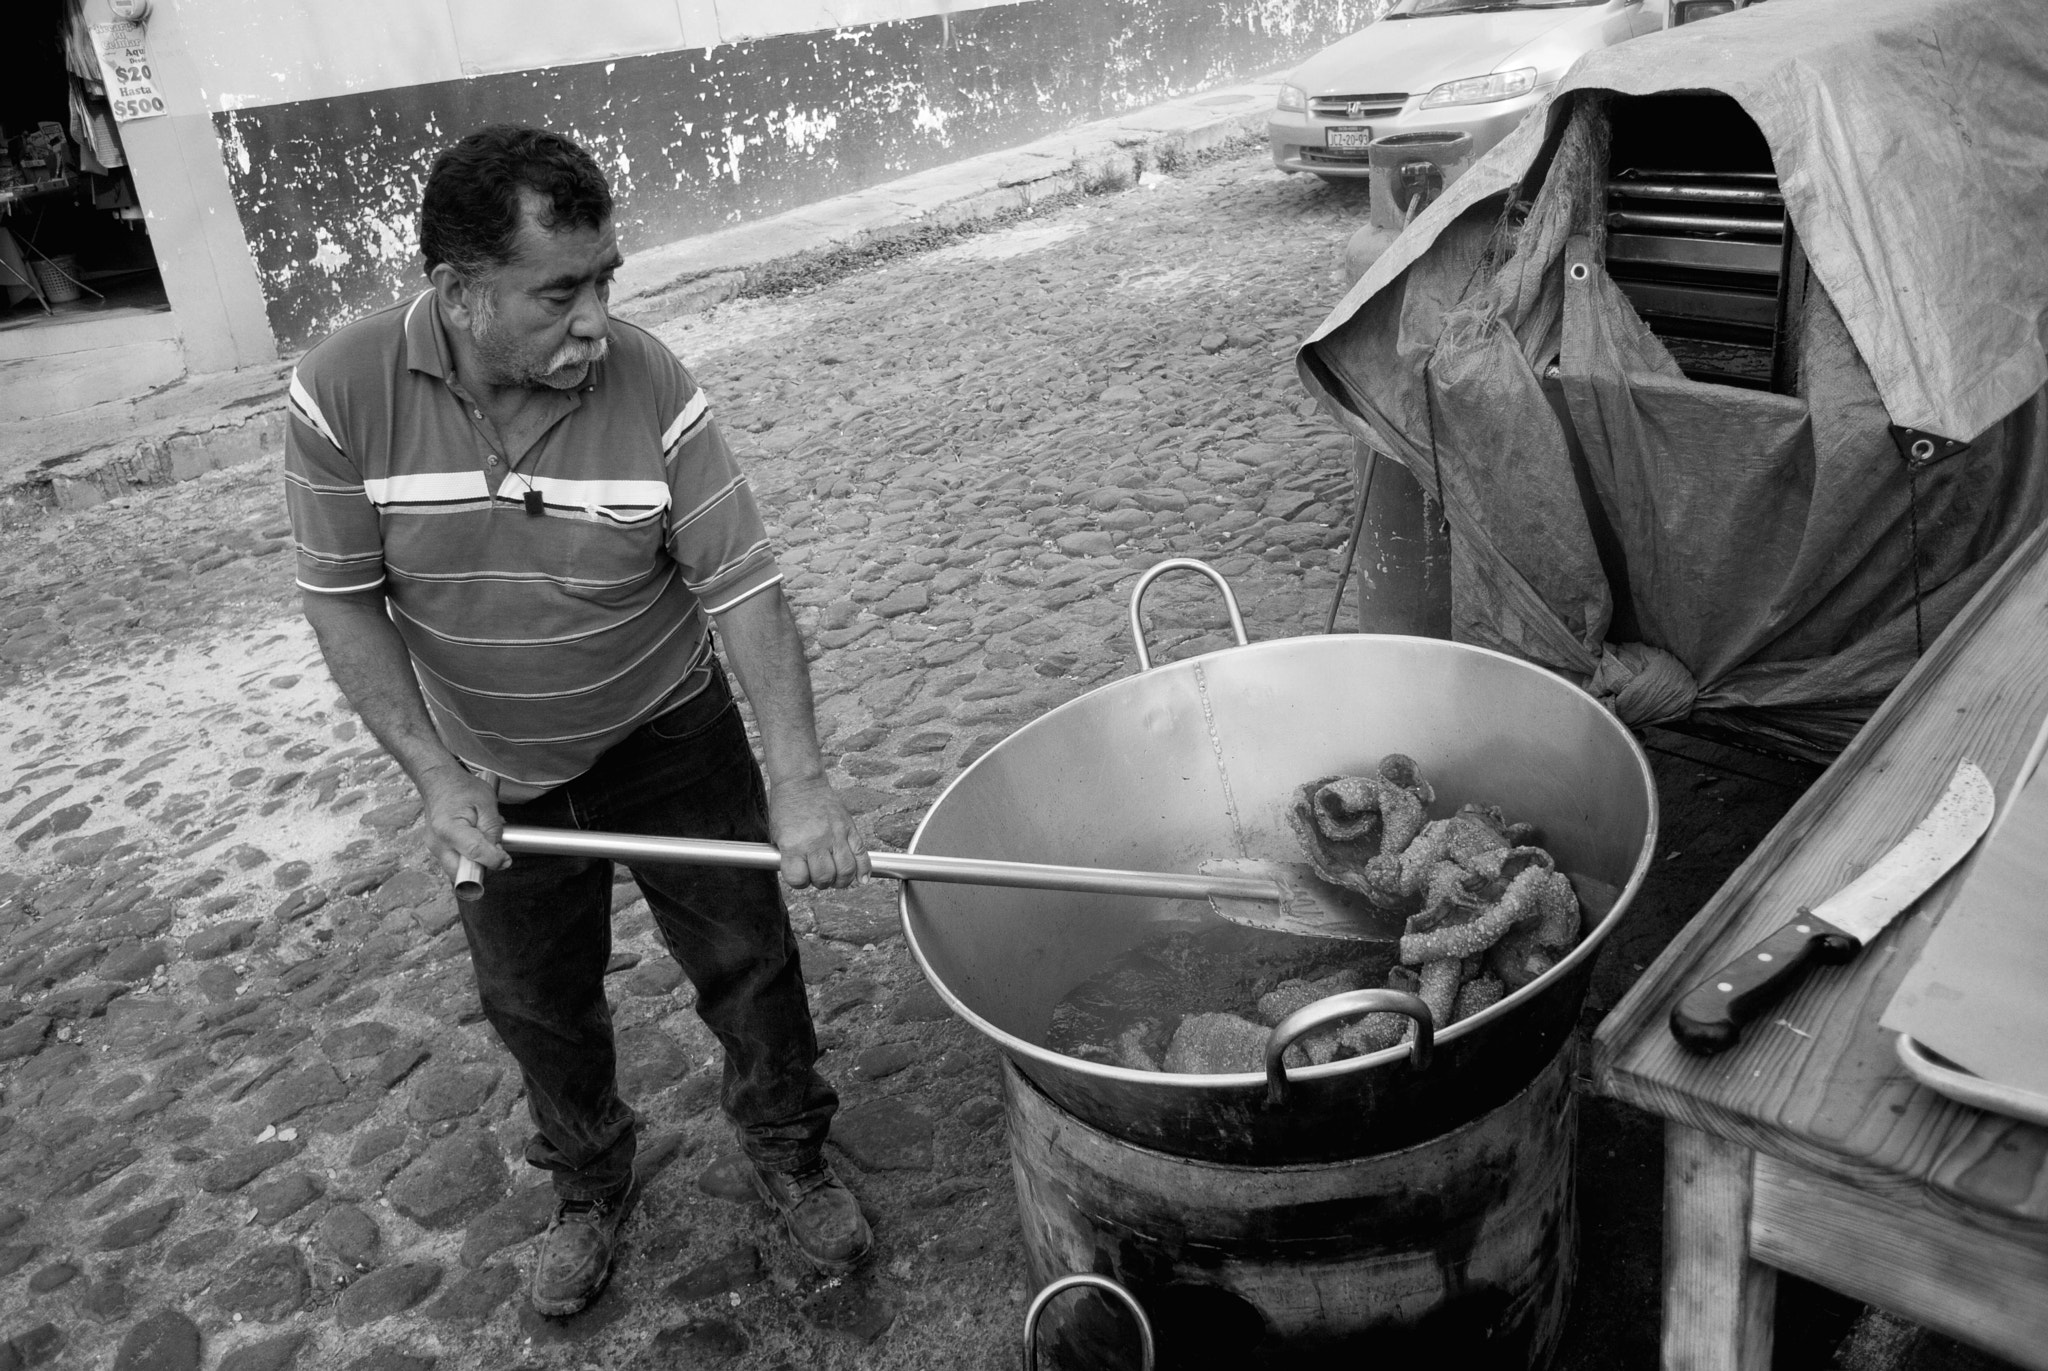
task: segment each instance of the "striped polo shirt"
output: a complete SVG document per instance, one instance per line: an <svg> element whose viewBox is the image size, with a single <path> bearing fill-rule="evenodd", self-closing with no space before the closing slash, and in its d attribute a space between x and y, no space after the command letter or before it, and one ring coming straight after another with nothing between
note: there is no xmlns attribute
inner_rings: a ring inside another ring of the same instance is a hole
<svg viewBox="0 0 2048 1371"><path fill-rule="evenodd" d="M752 494L711 418L703 392L663 344L630 322L611 321L609 354L575 391L557 393L558 417L493 491L487 476L496 445L458 390L438 305L431 292L343 327L307 353L293 373L285 459L286 491L303 590L322 595L382 590L443 743L473 769L505 781L508 800L567 782L642 723L692 697L710 678L709 618L781 580ZM538 491L543 513L529 513L528 491Z"/></svg>

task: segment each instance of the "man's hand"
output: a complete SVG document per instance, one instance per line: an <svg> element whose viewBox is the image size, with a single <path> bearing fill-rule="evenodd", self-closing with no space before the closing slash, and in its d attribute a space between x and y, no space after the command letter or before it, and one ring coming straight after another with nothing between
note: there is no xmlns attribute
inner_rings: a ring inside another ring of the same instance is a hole
<svg viewBox="0 0 2048 1371"><path fill-rule="evenodd" d="M866 846L842 801L822 777L773 785L769 801L771 837L782 855L781 877L791 887L844 888L866 878L871 872Z"/></svg>
<svg viewBox="0 0 2048 1371"><path fill-rule="evenodd" d="M510 865L511 857L496 843L504 828L493 790L458 763L427 770L416 781L423 801L430 849L451 882L455 881L459 859L468 858L488 869L500 870Z"/></svg>

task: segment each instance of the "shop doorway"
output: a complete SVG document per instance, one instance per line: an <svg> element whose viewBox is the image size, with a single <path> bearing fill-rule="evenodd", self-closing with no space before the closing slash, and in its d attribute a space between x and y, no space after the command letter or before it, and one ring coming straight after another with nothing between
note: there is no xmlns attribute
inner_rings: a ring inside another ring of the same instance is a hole
<svg viewBox="0 0 2048 1371"><path fill-rule="evenodd" d="M8 41L0 46L0 205L0 361L79 351L94 335L132 339L143 335L171 337L170 306L79 5L79 0L11 0Z"/></svg>

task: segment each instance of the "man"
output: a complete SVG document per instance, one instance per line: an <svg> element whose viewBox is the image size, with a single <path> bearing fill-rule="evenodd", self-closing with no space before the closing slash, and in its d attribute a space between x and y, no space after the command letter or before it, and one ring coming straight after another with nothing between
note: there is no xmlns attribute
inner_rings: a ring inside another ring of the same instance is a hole
<svg viewBox="0 0 2048 1371"><path fill-rule="evenodd" d="M824 775L803 651L754 502L691 377L653 336L607 316L608 289L620 263L607 181L583 149L550 132L496 125L468 136L436 159L423 197L419 227L430 291L343 328L310 351L293 374L286 470L304 608L338 686L420 791L432 852L450 876L465 857L493 872L462 916L485 1014L521 1067L534 1128L527 1160L552 1172L558 1211L537 1252L530 1297L542 1315L573 1315L601 1293L632 1186L636 1118L619 1096L603 973L610 954L610 862L506 853L495 842L507 823L775 842L791 886L845 886L869 874L864 846ZM697 1011L726 1048L722 1102L766 1198L807 1260L826 1273L852 1269L871 1243L864 1216L820 1153L838 1099L815 1069L816 1043L786 910L773 873L635 863L657 929L697 989ZM713 622L754 710L767 769L767 794L710 639Z"/></svg>

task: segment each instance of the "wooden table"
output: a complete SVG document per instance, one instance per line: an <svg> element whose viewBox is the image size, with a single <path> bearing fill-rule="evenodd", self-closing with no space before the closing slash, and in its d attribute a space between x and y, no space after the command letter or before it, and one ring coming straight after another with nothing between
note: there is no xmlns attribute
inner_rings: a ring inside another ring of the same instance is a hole
<svg viewBox="0 0 2048 1371"><path fill-rule="evenodd" d="M2048 1369L2048 1130L1966 1108L1921 1087L1900 1067L1879 1016L1969 867L1967 862L1846 966L1819 967L1730 1051L1713 1059L1690 1056L1671 1039L1666 1016L1679 995L1782 923L1798 905L1815 903L1846 883L1917 822L1963 756L1983 766L2003 801L2048 705L2048 529L2026 542L1949 628L1840 757L1639 980L1595 1035L1598 1088L1666 1119L1663 1364L1667 1371L1768 1371L1776 1272L1789 1271L2030 1368Z"/></svg>

